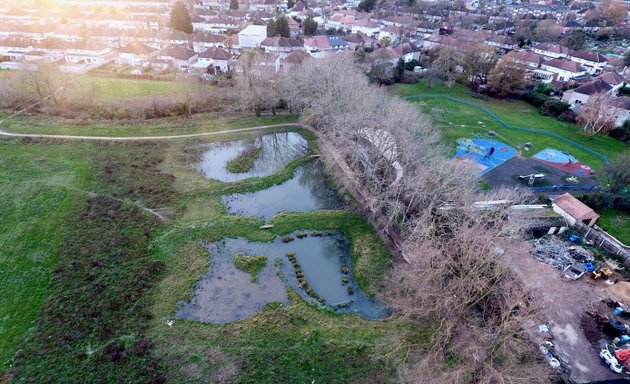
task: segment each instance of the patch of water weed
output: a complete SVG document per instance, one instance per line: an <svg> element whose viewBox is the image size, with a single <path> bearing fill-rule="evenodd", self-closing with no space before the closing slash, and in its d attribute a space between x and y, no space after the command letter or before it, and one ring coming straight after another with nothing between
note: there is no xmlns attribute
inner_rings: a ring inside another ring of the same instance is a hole
<svg viewBox="0 0 630 384"><path fill-rule="evenodd" d="M253 146L247 148L239 154L239 156L233 159L228 161L226 165L226 170L232 173L245 173L251 170L253 166L255 161L259 158L262 152L261 148Z"/></svg>
<svg viewBox="0 0 630 384"><path fill-rule="evenodd" d="M249 178L269 176L291 161L307 154L310 143L301 135L295 132L278 132L254 138L253 143L248 143L242 140L209 144L207 150L202 156L202 160L199 167L207 178L227 182L233 182Z"/></svg>
<svg viewBox="0 0 630 384"><path fill-rule="evenodd" d="M251 276L250 282L256 283L259 272L266 267L267 263L267 257L260 255L246 255L242 253L237 253L233 259L235 266L239 269L249 273Z"/></svg>

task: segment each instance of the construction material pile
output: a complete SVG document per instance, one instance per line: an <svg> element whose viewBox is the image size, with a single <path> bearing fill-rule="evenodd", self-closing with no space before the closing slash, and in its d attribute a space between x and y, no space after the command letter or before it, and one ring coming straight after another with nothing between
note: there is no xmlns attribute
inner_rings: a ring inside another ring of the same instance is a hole
<svg viewBox="0 0 630 384"><path fill-rule="evenodd" d="M574 263L587 263L593 261L593 257L588 251L581 247L574 247L576 246L567 247L563 241L557 238L542 238L536 240L533 245L532 255L541 262L563 270Z"/></svg>

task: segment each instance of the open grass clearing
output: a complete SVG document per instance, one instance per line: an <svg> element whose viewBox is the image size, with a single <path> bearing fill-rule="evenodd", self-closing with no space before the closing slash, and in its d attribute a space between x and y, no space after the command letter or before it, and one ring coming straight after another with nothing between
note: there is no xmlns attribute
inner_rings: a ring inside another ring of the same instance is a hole
<svg viewBox="0 0 630 384"><path fill-rule="evenodd" d="M424 112L433 118L444 134L446 142L454 148L455 144L454 139L461 137L469 137L476 134L486 137L488 131L496 131L498 140L502 140L520 150L523 156L531 156L548 146L571 153L581 161L599 169L603 163L598 157L562 141L549 136L505 128L492 119L484 112L478 108L447 99L438 97L436 98L420 98L411 100L419 104ZM432 87L428 89L426 79L414 85L397 85L391 90L404 97L419 95L446 95L483 105L505 122L512 125L549 131L592 149L610 159L627 150L623 142L599 134L591 141L590 136L579 133L580 128L575 124L566 123L539 113L537 108L523 101L493 99L476 97L463 85L457 84L450 88L440 81L433 81ZM532 142L535 146L529 151L524 151L521 144Z"/></svg>
<svg viewBox="0 0 630 384"><path fill-rule="evenodd" d="M87 75L82 77L76 82L72 84L73 94L80 95L93 90L95 96L98 100L109 101L117 99L124 99L139 98L154 95L168 96L180 91L186 84L182 82L168 81L146 80L125 78L105 77L91 75Z"/></svg>
<svg viewBox="0 0 630 384"><path fill-rule="evenodd" d="M614 209L608 208L600 210L597 212L600 216L597 223L601 228L605 230L620 241L627 245L630 245L630 214Z"/></svg>

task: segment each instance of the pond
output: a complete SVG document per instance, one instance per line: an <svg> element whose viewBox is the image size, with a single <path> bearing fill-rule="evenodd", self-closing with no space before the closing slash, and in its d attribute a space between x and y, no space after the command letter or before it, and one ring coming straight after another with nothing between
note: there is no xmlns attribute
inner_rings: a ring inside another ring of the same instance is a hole
<svg viewBox="0 0 630 384"><path fill-rule="evenodd" d="M331 310L341 313L353 313L371 319L383 319L388 313L386 306L367 297L359 288L353 277L353 269L349 241L345 236L337 232L303 232L292 233L293 241L285 242L279 237L270 243L252 242L242 238L227 238L219 242L204 245L208 250L211 260L211 268L196 285L190 301L181 304L175 315L179 318L214 323L225 323L247 318L262 310L266 304L276 302L288 304L287 287L293 289L303 298L314 305L322 305ZM233 262L233 256L239 253L250 255L262 255L267 257L267 264L258 275L256 283L252 282L249 273L237 269ZM298 280L297 269L286 254L292 253L310 288L310 296L305 287Z"/></svg>
<svg viewBox="0 0 630 384"><path fill-rule="evenodd" d="M328 186L321 162L315 160L297 169L290 180L263 190L249 193L235 194L223 196L222 200L229 213L238 215L256 217L268 220L279 212L302 212L327 209L338 209L342 207L342 203L336 193Z"/></svg>
<svg viewBox="0 0 630 384"><path fill-rule="evenodd" d="M272 174L281 168L290 161L306 154L308 150L308 142L299 134L295 132L280 132L261 136L254 139L253 143L242 140L236 141L209 144L207 151L203 153L202 160L198 167L207 178L214 179L225 182L234 182L253 177L264 177ZM259 157L255 160L252 167L249 171L241 173L230 173L226 168L227 163L237 157L252 145L261 150Z"/></svg>

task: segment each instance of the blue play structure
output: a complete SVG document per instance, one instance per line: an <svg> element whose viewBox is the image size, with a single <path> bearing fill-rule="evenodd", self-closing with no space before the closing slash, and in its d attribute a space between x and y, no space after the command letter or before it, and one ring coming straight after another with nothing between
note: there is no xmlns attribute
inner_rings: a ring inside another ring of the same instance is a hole
<svg viewBox="0 0 630 384"><path fill-rule="evenodd" d="M515 156L517 152L516 149L501 142L493 139L473 138L459 138L457 142L456 154L454 158L455 161L474 166L480 175L485 174Z"/></svg>

